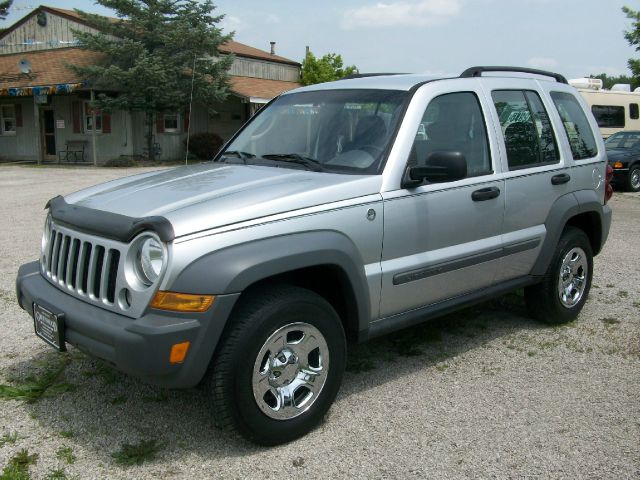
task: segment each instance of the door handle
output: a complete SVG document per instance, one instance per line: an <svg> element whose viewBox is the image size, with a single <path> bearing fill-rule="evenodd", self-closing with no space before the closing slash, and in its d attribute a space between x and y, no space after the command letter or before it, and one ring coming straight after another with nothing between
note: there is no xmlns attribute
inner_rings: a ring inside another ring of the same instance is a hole
<svg viewBox="0 0 640 480"><path fill-rule="evenodd" d="M558 185L563 184L569 182L571 178L569 174L563 173L564 174L559 174L552 177L551 180L552 185Z"/></svg>
<svg viewBox="0 0 640 480"><path fill-rule="evenodd" d="M481 189L472 192L471 197L473 201L484 201L492 199L498 197L500 194L500 189L496 187L490 187Z"/></svg>

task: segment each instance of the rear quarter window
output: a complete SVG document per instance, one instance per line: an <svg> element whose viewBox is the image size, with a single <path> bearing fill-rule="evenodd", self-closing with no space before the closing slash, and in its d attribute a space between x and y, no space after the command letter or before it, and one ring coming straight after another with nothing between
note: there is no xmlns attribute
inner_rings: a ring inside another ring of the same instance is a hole
<svg viewBox="0 0 640 480"><path fill-rule="evenodd" d="M551 92L551 97L554 103L562 121L564 129L567 135L574 160L579 160L591 158L598 154L596 141L587 118L580 104L574 96L568 92Z"/></svg>

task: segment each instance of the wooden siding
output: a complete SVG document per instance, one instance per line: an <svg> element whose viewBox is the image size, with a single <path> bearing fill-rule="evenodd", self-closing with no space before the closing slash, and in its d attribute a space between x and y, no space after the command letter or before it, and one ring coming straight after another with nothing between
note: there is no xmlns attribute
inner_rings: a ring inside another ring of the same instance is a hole
<svg viewBox="0 0 640 480"><path fill-rule="evenodd" d="M26 52L74 46L76 39L71 29L87 32L97 33L97 30L82 24L60 16L47 12L43 12L47 17L47 22L46 26L41 26L37 24L37 14L28 19L14 31L10 32L0 40L0 54L5 54Z"/></svg>
<svg viewBox="0 0 640 480"><path fill-rule="evenodd" d="M234 61L229 71L229 75L241 76L283 81L294 82L299 81L299 67L277 63L239 57L235 57Z"/></svg>

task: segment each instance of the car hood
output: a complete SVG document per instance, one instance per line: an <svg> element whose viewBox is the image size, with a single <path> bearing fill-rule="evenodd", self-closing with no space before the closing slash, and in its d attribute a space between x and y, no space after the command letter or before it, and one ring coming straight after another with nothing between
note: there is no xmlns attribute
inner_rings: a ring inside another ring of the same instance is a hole
<svg viewBox="0 0 640 480"><path fill-rule="evenodd" d="M176 237L266 216L380 192L381 176L360 176L251 165L230 165L215 163L207 163L141 174L112 181L80 191L65 197L66 202L93 209L134 217L162 216L168 219L173 226Z"/></svg>

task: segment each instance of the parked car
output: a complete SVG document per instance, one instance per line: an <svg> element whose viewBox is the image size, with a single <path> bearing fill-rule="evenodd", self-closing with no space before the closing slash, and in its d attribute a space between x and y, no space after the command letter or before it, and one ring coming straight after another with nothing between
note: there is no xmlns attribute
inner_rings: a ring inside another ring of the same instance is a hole
<svg viewBox="0 0 640 480"><path fill-rule="evenodd" d="M640 131L629 131L627 132L619 132L609 137L605 142L605 146L608 158L609 164L613 169L613 184L631 192L636 192L640 191Z"/></svg>
<svg viewBox="0 0 640 480"><path fill-rule="evenodd" d="M36 334L61 352L69 343L131 374L166 387L191 387L203 381L218 426L232 426L253 442L269 445L290 441L311 430L332 406L342 380L348 341L361 342L523 287L531 315L546 323L564 323L575 319L588 297L594 267L593 260L607 240L611 219L605 149L596 122L578 92L559 74L507 67L473 67L457 78L404 75L365 76L301 88L280 96L250 120L210 163L138 175L113 181L49 201L40 260L21 266L17 279L18 304L34 318ZM483 77L485 71L502 73Z"/></svg>

